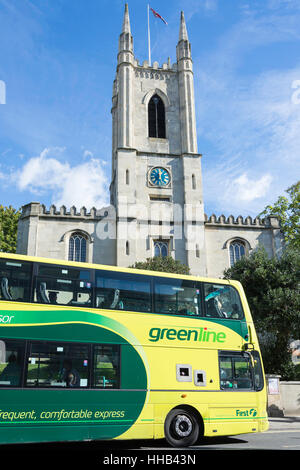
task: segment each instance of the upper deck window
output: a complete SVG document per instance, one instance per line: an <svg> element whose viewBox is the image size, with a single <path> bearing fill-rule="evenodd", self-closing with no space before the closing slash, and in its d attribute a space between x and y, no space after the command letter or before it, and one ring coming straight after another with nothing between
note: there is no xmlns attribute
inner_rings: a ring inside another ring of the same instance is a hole
<svg viewBox="0 0 300 470"><path fill-rule="evenodd" d="M240 319L244 318L244 314L238 292L235 288L229 285L219 284L204 283L204 297L206 313L206 317L221 318Z"/></svg>
<svg viewBox="0 0 300 470"><path fill-rule="evenodd" d="M148 312L151 310L151 278L147 276L116 272L104 271L96 270L96 307L106 309Z"/></svg>
<svg viewBox="0 0 300 470"><path fill-rule="evenodd" d="M30 263L12 259L0 259L0 300L28 302L30 301L30 287L32 264Z"/></svg>
<svg viewBox="0 0 300 470"><path fill-rule="evenodd" d="M155 280L155 292L154 296L155 302L155 312L160 313L165 313L191 316L196 315L201 315L200 300L200 292L196 282L179 279L157 278Z"/></svg>
<svg viewBox="0 0 300 470"><path fill-rule="evenodd" d="M88 306L92 307L92 293L91 270L80 269L67 266L63 267L54 265L45 265L39 265L38 275L36 279L35 286L34 301L40 303L66 305L82 307L83 306Z"/></svg>
<svg viewBox="0 0 300 470"><path fill-rule="evenodd" d="M51 305L55 304L83 308L95 308L164 314L189 316L236 320L244 320L245 316L238 290L229 283L225 284L209 282L201 282L197 280L175 278L101 269L82 268L74 266L38 263L33 268L33 263L12 259L0 259L0 301L7 301L32 302Z"/></svg>

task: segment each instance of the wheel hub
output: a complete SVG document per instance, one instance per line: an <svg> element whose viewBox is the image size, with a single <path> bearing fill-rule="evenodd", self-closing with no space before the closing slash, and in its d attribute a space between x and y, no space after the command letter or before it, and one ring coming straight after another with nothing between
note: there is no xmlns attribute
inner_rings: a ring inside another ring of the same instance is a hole
<svg viewBox="0 0 300 470"><path fill-rule="evenodd" d="M191 420L186 416L184 415L178 415L176 419L175 426L175 430L178 436L179 435L181 437L185 437L189 436L193 428Z"/></svg>

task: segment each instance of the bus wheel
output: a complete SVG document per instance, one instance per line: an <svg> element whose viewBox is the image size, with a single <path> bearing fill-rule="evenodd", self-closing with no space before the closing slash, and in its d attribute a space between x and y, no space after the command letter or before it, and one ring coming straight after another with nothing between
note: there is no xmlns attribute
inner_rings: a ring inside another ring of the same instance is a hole
<svg viewBox="0 0 300 470"><path fill-rule="evenodd" d="M171 446L175 447L179 446L180 447L184 446L185 447L193 445L197 441L199 434L199 426L197 421L194 415L189 411L182 409L174 409L169 412L166 418L164 427L166 440Z"/></svg>

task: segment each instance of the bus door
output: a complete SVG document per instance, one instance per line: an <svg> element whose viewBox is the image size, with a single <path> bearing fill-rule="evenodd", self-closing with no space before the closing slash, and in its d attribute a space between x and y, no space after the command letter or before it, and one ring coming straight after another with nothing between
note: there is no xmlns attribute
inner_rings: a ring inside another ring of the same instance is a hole
<svg viewBox="0 0 300 470"><path fill-rule="evenodd" d="M231 429L234 433L250 432L258 429L258 420L262 412L260 405L260 400L261 394L256 393L263 389L264 385L262 369L259 353L256 351L247 352L243 351L225 351L219 351L219 370L221 398L218 403L214 403L210 408L210 417L212 422L219 422L223 432L229 433Z"/></svg>

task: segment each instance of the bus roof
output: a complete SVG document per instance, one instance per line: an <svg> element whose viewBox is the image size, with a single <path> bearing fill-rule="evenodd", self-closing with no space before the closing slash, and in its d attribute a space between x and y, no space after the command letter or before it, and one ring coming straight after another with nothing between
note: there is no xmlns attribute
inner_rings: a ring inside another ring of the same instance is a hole
<svg viewBox="0 0 300 470"><path fill-rule="evenodd" d="M79 262L49 258L29 256L27 255L0 252L0 259L2 258L35 262L40 263L45 263L57 265L71 266L86 269L99 269L117 272L125 272L151 276L164 277L208 282L227 284L231 284L237 287L241 286L240 281L226 279L205 277L164 272L155 271L132 268L114 266L83 262Z"/></svg>

